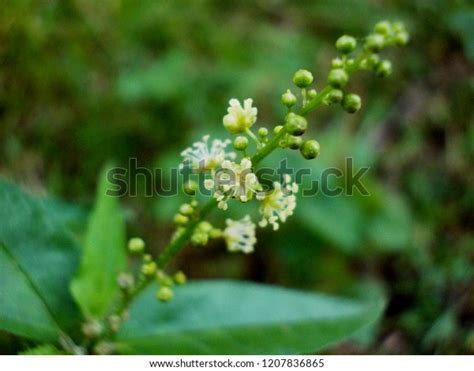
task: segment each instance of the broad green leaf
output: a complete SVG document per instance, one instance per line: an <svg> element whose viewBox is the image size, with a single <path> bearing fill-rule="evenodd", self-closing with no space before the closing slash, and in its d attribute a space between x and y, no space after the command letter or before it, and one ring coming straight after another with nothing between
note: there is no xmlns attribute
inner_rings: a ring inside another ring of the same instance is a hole
<svg viewBox="0 0 474 371"><path fill-rule="evenodd" d="M3 245L0 245L0 329L23 336L39 340L55 340L58 336L59 329L41 298L18 265L10 255Z"/></svg>
<svg viewBox="0 0 474 371"><path fill-rule="evenodd" d="M109 185L106 176L107 170L111 167L105 167L100 179L94 209L90 215L85 239L80 267L71 285L71 291L85 316L102 317L108 310L118 294L118 288L116 280L118 273L124 269L126 262L125 239L125 224L123 215L117 198L106 194Z"/></svg>
<svg viewBox="0 0 474 371"><path fill-rule="evenodd" d="M192 282L176 289L175 298L168 303L164 304L157 301L154 296L155 287L151 287L141 295L131 309L131 318L122 328L117 336L120 350L125 353L140 354L282 354L311 353L348 336L360 329L374 322L382 312L383 306L382 301L366 304L358 301L336 298L320 294L302 292L265 285L223 280L225 281L202 281Z"/></svg>
<svg viewBox="0 0 474 371"><path fill-rule="evenodd" d="M68 290L68 284L79 262L79 250L63 223L47 210L42 201L27 195L14 185L0 179L0 242L1 246L0 263L0 290L1 294L0 315L0 328L19 335L39 339L52 340L57 333L59 327L66 332L75 326L80 315Z"/></svg>

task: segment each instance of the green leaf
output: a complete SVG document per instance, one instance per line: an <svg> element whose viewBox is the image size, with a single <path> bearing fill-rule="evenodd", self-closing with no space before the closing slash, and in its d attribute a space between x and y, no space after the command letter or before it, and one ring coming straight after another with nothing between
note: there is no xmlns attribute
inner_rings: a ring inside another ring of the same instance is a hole
<svg viewBox="0 0 474 371"><path fill-rule="evenodd" d="M311 353L342 339L376 320L382 312L383 305L381 301L369 305L356 301L331 297L322 294L308 293L264 285L223 280L225 281L204 281L192 282L176 289L175 298L167 304L159 303L153 295L156 288L151 287L142 294L131 308L131 318L116 335L120 352L136 354L282 354Z"/></svg>
<svg viewBox="0 0 474 371"><path fill-rule="evenodd" d="M2 299L0 302L0 329L23 336L39 340L55 340L58 336L59 329L41 298L29 281L27 277L3 245L0 245L0 296Z"/></svg>
<svg viewBox="0 0 474 371"><path fill-rule="evenodd" d="M94 208L89 219L83 250L83 254L80 267L71 285L71 291L85 316L100 317L106 314L118 294L118 287L116 283L117 276L125 267L126 261L125 238L125 224L123 215L117 198L106 194L109 185L106 176L107 170L111 168L107 166L102 173L99 184Z"/></svg>
<svg viewBox="0 0 474 371"><path fill-rule="evenodd" d="M43 340L56 340L59 328L65 331L75 328L80 315L68 290L68 284L79 262L79 250L66 228L54 215L48 212L43 202L24 193L11 183L0 179L0 298L0 328L18 335Z"/></svg>

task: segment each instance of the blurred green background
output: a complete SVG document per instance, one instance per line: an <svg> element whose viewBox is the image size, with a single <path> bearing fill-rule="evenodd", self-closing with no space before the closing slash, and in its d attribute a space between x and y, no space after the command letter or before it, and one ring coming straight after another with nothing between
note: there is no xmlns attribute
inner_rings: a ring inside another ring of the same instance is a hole
<svg viewBox="0 0 474 371"><path fill-rule="evenodd" d="M229 99L252 97L259 110L259 125L275 125L284 113L278 96L290 86L292 73L300 67L312 70L318 89L324 85L331 59L335 56L334 40L344 32L363 37L379 19L404 20L412 36L410 46L385 53L394 62L394 74L384 81L364 72L356 75L349 88L363 98L363 110L354 116L332 106L310 115L311 133L322 145L322 156L314 162L303 162L287 150L292 165L313 167L316 176L327 166L343 166L345 157L353 157L356 167L371 166L363 181L372 196L315 197L299 204L295 214L277 233L259 229L257 250L252 256L230 255L219 242L203 249L188 249L175 263L192 278L219 277L246 279L343 295L385 295L389 303L384 317L376 326L328 350L332 353L415 354L448 353L474 353L474 299L473 288L474 228L474 9L470 1L445 0L395 1L357 0L290 1L268 0L232 2L219 1L93 0L2 1L0 23L0 173L36 194L76 203L78 207L57 207L76 229L94 198L97 173L109 158L125 166L129 157L137 157L140 166L169 168L180 163L179 151L205 134L222 135L221 122ZM182 198L123 198L129 221L129 235L142 235L155 253L166 244L173 227L170 221ZM10 353L25 347L21 340L0 333L0 352Z"/></svg>

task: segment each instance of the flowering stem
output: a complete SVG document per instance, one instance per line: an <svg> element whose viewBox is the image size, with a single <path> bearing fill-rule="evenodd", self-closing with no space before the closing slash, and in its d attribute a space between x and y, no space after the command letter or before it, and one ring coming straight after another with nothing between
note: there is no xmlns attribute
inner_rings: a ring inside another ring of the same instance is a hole
<svg viewBox="0 0 474 371"><path fill-rule="evenodd" d="M210 199L201 209L197 218L191 220L181 232L169 243L158 257L156 261L159 269L164 269L172 259L188 242L197 226L206 216L210 214L217 205L216 199ZM284 124L280 131L273 136L271 140L258 150L255 155L251 158L252 166L256 166L258 164L279 146L279 143L287 133ZM302 108L297 113L298 115L305 116L322 104L327 96L333 89L330 85L326 85L312 100L306 101ZM118 311L120 313L124 312L137 295L151 283L153 277L146 277L138 284L132 294L125 297L119 306ZM346 68L346 72L350 74L360 68L361 63L367 56L366 52L362 52L354 61L352 65ZM255 135L248 129L247 134L258 143L262 144Z"/></svg>

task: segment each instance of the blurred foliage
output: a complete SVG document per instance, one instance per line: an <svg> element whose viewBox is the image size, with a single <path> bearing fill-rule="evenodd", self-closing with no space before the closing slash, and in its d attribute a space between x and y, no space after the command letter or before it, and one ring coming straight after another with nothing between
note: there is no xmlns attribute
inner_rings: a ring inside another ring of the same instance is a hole
<svg viewBox="0 0 474 371"><path fill-rule="evenodd" d="M221 120L230 97L253 97L258 107L260 124L276 123L283 113L278 97L289 85L293 71L302 67L313 71L319 88L334 54L333 41L344 32L362 36L379 18L400 19L407 24L413 39L408 48L390 54L396 61L394 75L384 81L357 75L350 87L363 97L363 111L350 117L325 108L311 117L313 132L322 145L322 156L311 164L315 180L326 166L344 167L346 157L354 158L354 171L363 166L372 168L362 180L371 196L317 197L301 200L294 217L276 234L260 231L258 248L254 256L229 256L219 244L203 251L190 249L177 262L192 278L213 277L244 278L336 293L384 295L390 300L384 319L375 327L330 350L336 353L474 353L473 233L474 199L474 7L468 0L377 1L373 0L345 1L341 0L301 1L263 0L252 2L120 0L15 1L3 5L0 14L0 173L43 195L47 194L82 205L72 207L56 200L49 211L78 232L84 228L84 209L92 205L97 173L110 158L127 167L127 158L136 157L140 166L170 168L179 162L179 151L204 134L221 135ZM182 198L147 198L143 196L121 200L128 207L129 233L143 236L155 252L165 244L171 232L170 217ZM20 339L13 347L10 337L0 335L0 350L7 352L27 348ZM289 164L301 161L289 155Z"/></svg>

